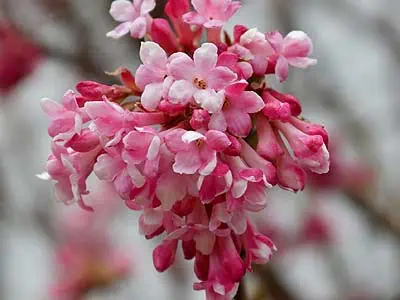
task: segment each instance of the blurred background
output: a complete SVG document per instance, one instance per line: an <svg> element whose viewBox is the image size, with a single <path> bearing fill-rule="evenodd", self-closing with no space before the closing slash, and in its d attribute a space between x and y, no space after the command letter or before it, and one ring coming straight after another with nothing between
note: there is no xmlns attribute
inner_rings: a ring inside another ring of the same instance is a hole
<svg viewBox="0 0 400 300"><path fill-rule="evenodd" d="M308 71L293 71L288 82L277 88L295 94L304 105L303 113L308 119L325 124L330 133L333 164L331 172L321 177L310 176L308 188L302 193L294 194L273 190L270 194L270 203L264 213L256 216L259 227L273 238L279 250L270 264L247 276L245 287L246 299L306 300L381 300L400 299L400 75L400 0L243 0L243 6L227 27L229 33L236 23L266 31L277 29L284 33L298 29L305 30L314 40L314 56L320 63ZM51 184L37 179L34 175L42 172L49 152L48 121L38 105L42 96L60 101L65 91L84 79L112 83L114 79L103 73L124 66L134 70L138 64L138 43L127 37L117 41L107 39L105 34L115 26L108 12L111 0L0 0L0 283L0 300L30 300L63 299L60 295L49 296L49 289L80 287L86 297L72 297L65 300L90 299L204 299L203 292L192 292L192 263L183 262L164 274L158 274L153 268L151 254L154 244L138 234L137 214L127 209L114 208L100 220L88 220L73 208L53 201ZM103 235L95 241L82 240L77 233L104 227ZM126 259L118 262L103 259L121 248ZM89 253L91 263L78 263L70 257L79 257L80 253ZM79 281L60 288L64 282L77 277ZM80 245L71 253L63 250L71 245ZM110 249L107 255L97 252L100 247ZM161 14L163 2L159 6L153 14ZM77 224L75 220L83 220L76 226L61 224ZM82 277L89 278L82 287ZM74 270L84 270L76 276Z"/></svg>

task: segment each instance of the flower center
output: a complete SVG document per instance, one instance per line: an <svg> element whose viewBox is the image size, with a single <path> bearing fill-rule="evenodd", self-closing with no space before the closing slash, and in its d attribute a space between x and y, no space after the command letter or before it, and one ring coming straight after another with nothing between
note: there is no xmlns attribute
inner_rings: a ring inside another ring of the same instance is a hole
<svg viewBox="0 0 400 300"><path fill-rule="evenodd" d="M205 80L201 79L200 79L197 77L195 77L193 81L194 84L197 88L202 89L207 89L207 84Z"/></svg>
<svg viewBox="0 0 400 300"><path fill-rule="evenodd" d="M204 143L205 142L201 139L199 139L195 141L196 146L201 147Z"/></svg>

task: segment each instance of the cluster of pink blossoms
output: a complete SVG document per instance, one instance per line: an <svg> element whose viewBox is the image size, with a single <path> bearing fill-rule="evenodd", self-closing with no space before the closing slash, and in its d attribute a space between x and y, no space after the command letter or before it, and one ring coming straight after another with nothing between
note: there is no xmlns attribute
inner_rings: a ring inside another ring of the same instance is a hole
<svg viewBox="0 0 400 300"><path fill-rule="evenodd" d="M164 10L170 21L152 18L149 13L155 6L155 0L117 0L112 3L111 14L121 24L107 35L117 38L129 33L134 37L149 40L141 44L140 55L142 63L134 76L126 69L118 70L123 85L109 86L90 81L80 82L77 86L77 93L68 90L61 104L45 99L41 106L51 119L49 133L52 138L52 152L47 163L47 174L42 175L56 181L55 191L58 199L67 203L77 202L82 208L91 209L83 200L82 195L88 194L86 180L93 172L101 182L112 183L118 196L132 209L143 211L139 221L141 233L148 239L164 234L164 240L153 250L154 267L161 272L173 265L179 241L186 259L194 259L194 271L200 282L194 284L194 290L206 290L206 299L233 299L240 281L253 263L268 263L275 248L271 240L258 232L248 216L248 212L259 212L267 206L267 190L275 185L295 192L303 189L306 181L305 169L324 174L329 169L328 136L323 127L309 122L300 117L301 105L294 96L281 93L267 86L265 76L274 74L281 82L287 78L289 66L304 68L314 64L315 60L308 57L312 51L311 39L302 31L294 31L283 37L279 32L265 33L239 25L235 26L232 39L226 32L222 35L222 26L240 7L239 2L228 0L192 0L193 12L188 0L169 0ZM207 43L199 43L204 30L207 34Z"/></svg>

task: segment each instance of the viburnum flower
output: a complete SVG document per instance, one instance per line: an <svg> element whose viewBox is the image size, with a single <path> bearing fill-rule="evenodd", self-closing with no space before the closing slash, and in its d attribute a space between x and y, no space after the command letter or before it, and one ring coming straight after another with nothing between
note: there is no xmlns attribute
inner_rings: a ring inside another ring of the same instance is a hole
<svg viewBox="0 0 400 300"><path fill-rule="evenodd" d="M156 4L154 0L133 0L133 3L127 0L117 0L112 2L110 13L115 20L122 23L113 30L107 33L107 36L116 39L122 37L130 32L130 35L135 38L143 38L149 30L151 25L152 19L149 13L154 9Z"/></svg>
<svg viewBox="0 0 400 300"><path fill-rule="evenodd" d="M111 184L117 197L131 209L141 211L139 222L140 233L148 239L163 235L163 239L153 252L153 264L161 273L173 265L178 246L182 246L185 259L194 261L194 271L200 282L194 284L194 290L205 290L207 300L228 300L234 297L240 281L253 263L262 264L269 261L276 249L272 241L257 230L249 213L259 212L267 206L269 189L275 186L294 192L302 191L306 184L306 171L325 174L329 169L328 135L325 129L304 119L300 102L296 97L269 88L267 75L273 74L286 80L285 63L303 67L315 63L307 57L311 52L311 42L307 35L296 32L281 40L278 33L268 34L240 25L235 26L233 39L226 34L221 40L222 25L241 7L238 1L192 0L195 12L190 12L189 2L185 0L168 0L164 11L170 20L156 19L148 29L141 31L149 39L141 43L140 56L142 63L134 76L126 69L120 69L114 74L120 76L122 84L110 86L85 80L77 85L78 93L68 92L61 105L47 100L43 100L43 108L51 119L49 133L52 139L52 151L47 164L47 172L39 177L56 181L56 191L66 203L77 202L86 210L92 209L82 201L94 191L86 189L86 180L93 172L98 181L98 185ZM119 19L131 23L130 2L114 1L112 12L119 11ZM145 15L149 13L152 1L135 1L133 5ZM200 37L205 29L208 33L206 42L199 45Z"/></svg>
<svg viewBox="0 0 400 300"><path fill-rule="evenodd" d="M217 1L215 0L192 0L192 3L196 11L190 12L184 15L183 18L187 23L195 25L201 25L206 28L221 27L234 15L241 6L240 1L224 0Z"/></svg>

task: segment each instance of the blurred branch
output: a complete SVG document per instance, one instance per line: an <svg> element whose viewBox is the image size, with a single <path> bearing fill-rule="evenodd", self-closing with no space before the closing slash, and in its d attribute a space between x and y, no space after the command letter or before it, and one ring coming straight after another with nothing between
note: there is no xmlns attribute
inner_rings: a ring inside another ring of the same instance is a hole
<svg viewBox="0 0 400 300"><path fill-rule="evenodd" d="M244 277L241 282L239 284L238 290L236 296L235 295L235 300L245 300L247 299L246 294L245 286L245 282Z"/></svg>
<svg viewBox="0 0 400 300"><path fill-rule="evenodd" d="M265 285L262 287L266 289L266 293L260 293L257 296L257 298L265 297L265 294L269 295L275 300L294 300L299 299L295 295L288 290L279 277L270 265L263 266L255 266L255 272L259 277Z"/></svg>

